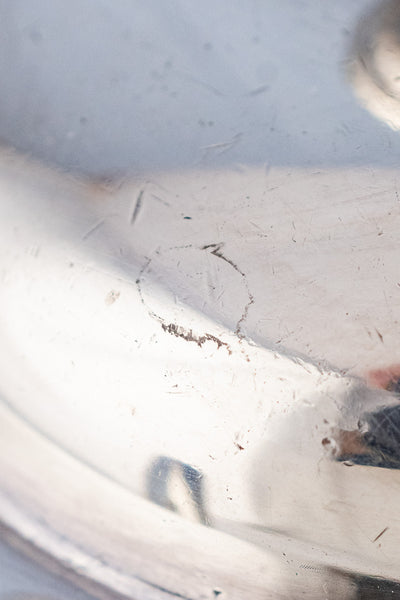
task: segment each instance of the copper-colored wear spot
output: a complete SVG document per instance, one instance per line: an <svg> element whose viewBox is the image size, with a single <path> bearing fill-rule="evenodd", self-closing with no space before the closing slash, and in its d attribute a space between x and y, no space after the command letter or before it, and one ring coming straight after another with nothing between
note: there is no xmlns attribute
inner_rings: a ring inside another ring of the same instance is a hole
<svg viewBox="0 0 400 600"><path fill-rule="evenodd" d="M361 433L358 430L352 431L339 430L337 437L337 441L340 449L340 456L360 455L364 455L370 453L364 441Z"/></svg>
<svg viewBox="0 0 400 600"><path fill-rule="evenodd" d="M395 364L383 369L379 369L371 371L368 373L366 378L369 385L373 387L394 391L400 379L400 364Z"/></svg>

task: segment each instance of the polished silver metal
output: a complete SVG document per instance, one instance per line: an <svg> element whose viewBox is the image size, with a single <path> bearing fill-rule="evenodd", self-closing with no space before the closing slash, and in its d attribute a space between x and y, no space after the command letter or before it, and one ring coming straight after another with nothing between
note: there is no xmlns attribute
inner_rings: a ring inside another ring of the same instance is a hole
<svg viewBox="0 0 400 600"><path fill-rule="evenodd" d="M356 93L365 107L396 131L400 129L400 4L395 0L376 3L362 18L355 33L349 63L349 74Z"/></svg>
<svg viewBox="0 0 400 600"><path fill-rule="evenodd" d="M342 1L324 8L309 2L285 5L224 3L224 19L234 27L234 37L217 7L174 4L161 26L164 3L135 4L134 36L120 16L134 15L123 1L104 7L114 18L115 41L138 51L118 85L122 95L142 83L162 81L157 89L144 87L149 103L155 92L161 106L170 92L179 105L148 113L135 95L132 109L120 101L129 135L117 148L113 163L97 141L110 130L121 140L120 114L110 116L103 129L86 117L87 134L65 136L62 127L86 108L86 96L47 107L54 119L34 121L43 135L55 136L54 152L37 140L21 142L21 127L7 141L46 159L47 165L8 148L0 154L0 398L0 519L18 544L60 568L76 583L98 597L211 599L384 598L399 595L398 518L400 445L398 232L400 223L396 154L400 141L396 133L357 104L363 37L378 17L398 6L388 2L359 22L367 2L351 8ZM66 52L62 42L48 34L59 26L64 4L58 1L33 29L31 9L24 2L4 11L11 32L14 23L27 23L16 37L22 50L34 43L50 82L61 75L50 57ZM101 11L84 31L89 54L105 20ZM19 61L31 75L14 84L14 89L34 82L41 96L43 83L27 57ZM158 148L152 121L161 129L170 109L176 120L168 121L168 142ZM104 81L88 78L102 108L111 101ZM160 38L187 51L167 58L158 46ZM184 137L179 106L195 119ZM85 61L74 73L76 80L89 69ZM3 111L13 112L12 102L6 95ZM105 163L124 176L106 174ZM186 59L199 69L181 70ZM162 58L164 72L150 70ZM42 109L27 104L26 115ZM142 136L150 150L140 152ZM96 63L100 76L109 71Z"/></svg>

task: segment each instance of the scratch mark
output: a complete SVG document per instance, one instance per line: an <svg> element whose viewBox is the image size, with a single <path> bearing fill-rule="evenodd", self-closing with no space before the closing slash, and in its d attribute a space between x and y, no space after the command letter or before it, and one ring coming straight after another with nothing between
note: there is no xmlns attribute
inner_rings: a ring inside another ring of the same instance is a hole
<svg viewBox="0 0 400 600"><path fill-rule="evenodd" d="M151 258L147 258L139 273L139 275L135 282L139 293L140 300L142 304L146 309L150 317L162 324L164 320L160 317L153 311L148 307L144 300L142 288L141 283L142 277L144 273L148 268L151 262Z"/></svg>
<svg viewBox="0 0 400 600"><path fill-rule="evenodd" d="M185 244L187 245L175 246L169 247L168 250L183 249L191 248L194 246L191 244Z"/></svg>
<svg viewBox="0 0 400 600"><path fill-rule="evenodd" d="M248 313L250 306L254 304L254 298L252 294L248 291L249 298L249 302L246 305L240 319L239 320L236 327L235 334L241 339L242 339L246 336L242 333L242 327L248 316ZM247 288L247 283L246 286Z"/></svg>
<svg viewBox="0 0 400 600"><path fill-rule="evenodd" d="M193 82L194 84L198 85L211 92L218 97L222 97L226 95L212 85L207 83L200 79L198 79L184 72L181 72L177 71L177 74L189 81Z"/></svg>
<svg viewBox="0 0 400 600"><path fill-rule="evenodd" d="M170 205L170 203L169 203L158 196L154 194L151 194L152 197L156 200L161 203L165 206L169 207Z"/></svg>
<svg viewBox="0 0 400 600"><path fill-rule="evenodd" d="M193 600L193 597L191 597L177 593L176 591L172 592L168 589L165 587L156 584L150 579L146 579L142 577L135 575L135 578L149 586L152 589L160 591L175 598L178 598L182 600Z"/></svg>
<svg viewBox="0 0 400 600"><path fill-rule="evenodd" d="M395 322L396 322L393 316L391 308L391 305L389 304L386 292L383 289L383 294L385 301L387 309L388 314L391 320L392 320Z"/></svg>
<svg viewBox="0 0 400 600"><path fill-rule="evenodd" d="M264 230L260 227L254 222L249 220L249 223L254 226L254 227L260 231L262 231Z"/></svg>
<svg viewBox="0 0 400 600"><path fill-rule="evenodd" d="M249 307L254 304L254 297L249 288L247 278L244 272L230 259L224 255L221 251L225 243L221 242L220 243L209 244L200 248L203 250L208 250L214 248L210 253L216 257L224 261L228 264L237 272L238 272L243 279L246 289L248 297L248 301L245 306L243 310L242 314L236 325L235 333L239 339L243 339L245 336L242 332L242 327L248 316Z"/></svg>
<svg viewBox="0 0 400 600"><path fill-rule="evenodd" d="M237 133L230 141L222 142L217 143L201 147L201 149L205 151L203 157L203 159L207 157L210 151L219 150L217 153L218 156L223 154L233 148L240 140L242 136L242 133Z"/></svg>
<svg viewBox="0 0 400 600"><path fill-rule="evenodd" d="M139 193L137 197L136 202L131 215L130 220L130 225L133 225L137 218L141 208L142 207L144 190L142 188Z"/></svg>
<svg viewBox="0 0 400 600"><path fill-rule="evenodd" d="M33 246L29 249L28 253L35 258L37 258L40 252L40 246Z"/></svg>
<svg viewBox="0 0 400 600"><path fill-rule="evenodd" d="M209 244L202 247L201 246L201 250L206 250L212 248L214 249L209 253L223 260L233 267L242 277L245 277L245 275L232 260L226 257L222 254L221 249L224 245L224 244L225 243L221 242L219 243Z"/></svg>
<svg viewBox="0 0 400 600"><path fill-rule="evenodd" d="M269 85L265 84L260 86L259 87L252 90L245 95L249 97L254 97L259 95L269 90Z"/></svg>
<svg viewBox="0 0 400 600"><path fill-rule="evenodd" d="M372 543L374 543L384 535L384 534L389 528L387 525L375 538Z"/></svg>
<svg viewBox="0 0 400 600"><path fill-rule="evenodd" d="M381 342L384 343L384 340L382 335L375 326L375 330Z"/></svg>
<svg viewBox="0 0 400 600"><path fill-rule="evenodd" d="M102 219L99 221L83 235L82 240L83 241L87 240L89 236L90 236L94 233L101 227L104 225L105 221L105 219Z"/></svg>
<svg viewBox="0 0 400 600"><path fill-rule="evenodd" d="M172 335L190 342L195 342L200 348L205 343L209 341L216 343L218 349L221 347L225 347L230 356L232 352L230 345L212 334L206 333L203 335L195 335L192 330L188 330L174 323L166 323L163 318L148 307L144 299L141 282L142 277L144 273L148 268L151 262L149 257L140 271L139 275L135 282L138 290L141 302L146 309L150 317L157 321L161 326L163 331Z"/></svg>

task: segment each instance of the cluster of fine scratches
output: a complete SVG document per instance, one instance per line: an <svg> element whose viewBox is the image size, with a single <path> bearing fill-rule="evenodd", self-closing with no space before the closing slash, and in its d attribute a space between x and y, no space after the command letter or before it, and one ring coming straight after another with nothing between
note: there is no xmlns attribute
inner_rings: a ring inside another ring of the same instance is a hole
<svg viewBox="0 0 400 600"><path fill-rule="evenodd" d="M208 251L217 258L222 260L232 267L242 278L248 296L248 300L238 321L235 328L234 333L240 340L245 338L242 328L248 316L250 306L254 304L254 297L249 288L247 277L243 271L230 259L223 254L222 249L224 246L224 242L206 244L199 249ZM195 341L200 347L206 341L216 341L218 348L225 344L210 334L206 334L202 336L197 336L193 335L192 331L186 332L183 327L173 324L166 324L160 316L149 310L149 314L161 323L164 330L177 337L181 337L189 341ZM136 199L129 219L130 225L134 225L142 208L145 190L141 189ZM136 283L138 287L142 303L145 304L140 286L140 279L143 273L149 267L150 261L149 259L142 270ZM96 224L91 231L96 229L102 224Z"/></svg>
<svg viewBox="0 0 400 600"><path fill-rule="evenodd" d="M163 330L164 331L174 336L190 342L195 342L200 348L206 341L211 341L217 344L217 349L224 346L230 355L232 351L228 343L222 341L214 335L207 333L203 335L195 335L192 330L188 330L183 327L173 323L166 323L164 319L149 308L145 303L142 291L141 282L142 275L149 267L151 260L149 258L142 268L136 282L141 302L145 307L150 317L159 322Z"/></svg>
<svg viewBox="0 0 400 600"><path fill-rule="evenodd" d="M157 314L147 306L144 300L141 283L143 274L149 267L151 259L147 259L139 274L136 283L142 304L146 307L149 316L159 322L163 330L168 333L184 340L195 343L200 347L209 340L217 345L217 349L224 346L230 355L232 351L229 345L210 333L206 333L202 335L196 335L190 328L189 330L175 323L167 323L161 316ZM236 325L235 334L240 340L245 337L242 331L242 327L248 315L249 308L254 302L254 298L249 288L246 276L233 261L226 257L221 251L223 244L224 243L209 244L201 247L201 250L211 250L211 254L229 264L243 278L248 296L248 301L245 306L242 314Z"/></svg>
<svg viewBox="0 0 400 600"><path fill-rule="evenodd" d="M221 251L224 245L221 241L220 243L209 244L202 247L201 249L204 250L212 249L211 254L224 261L230 265L243 279L246 289L248 296L248 301L245 306L242 315L238 321L235 329L235 333L239 339L243 339L245 337L242 331L242 327L247 318L249 309L252 304L254 304L254 298L249 288L247 278L244 272L240 270L238 266L230 259L225 256Z"/></svg>

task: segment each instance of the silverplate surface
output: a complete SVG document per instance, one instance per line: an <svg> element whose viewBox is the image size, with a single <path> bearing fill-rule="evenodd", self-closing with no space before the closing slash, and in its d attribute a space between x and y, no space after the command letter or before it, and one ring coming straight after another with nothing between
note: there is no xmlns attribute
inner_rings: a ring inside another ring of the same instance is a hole
<svg viewBox="0 0 400 600"><path fill-rule="evenodd" d="M400 597L399 521L400 479L400 392L399 155L400 5L398 1L323 4L307 1L265 2L100 2L2 4L0 135L5 143L0 155L0 533L6 542L38 559L43 577L66 577L96 598L169 599L382 599ZM0 584L0 600L8 599L17 588ZM42 594L39 574L30 595Z"/></svg>

